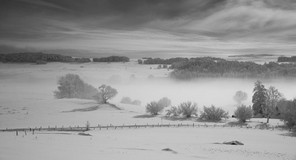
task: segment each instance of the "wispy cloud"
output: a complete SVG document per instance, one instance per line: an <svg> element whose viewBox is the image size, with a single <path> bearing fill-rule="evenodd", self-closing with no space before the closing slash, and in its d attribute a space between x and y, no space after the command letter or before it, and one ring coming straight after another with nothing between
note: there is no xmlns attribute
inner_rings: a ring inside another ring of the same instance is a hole
<svg viewBox="0 0 296 160"><path fill-rule="evenodd" d="M292 0L198 0L102 0L11 0L9 1L0 1L0 44L22 47L27 47L43 49L81 49L101 53L112 53L116 52L125 53L160 53L166 55L186 55L193 56L198 55L237 54L249 52L260 53L288 54L296 50L295 42L296 38L296 3Z"/></svg>

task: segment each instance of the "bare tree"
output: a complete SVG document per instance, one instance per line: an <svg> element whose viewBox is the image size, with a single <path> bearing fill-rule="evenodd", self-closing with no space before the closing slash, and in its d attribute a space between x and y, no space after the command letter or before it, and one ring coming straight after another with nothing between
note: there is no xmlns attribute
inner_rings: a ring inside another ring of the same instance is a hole
<svg viewBox="0 0 296 160"><path fill-rule="evenodd" d="M98 102L100 102L104 104L106 104L108 100L116 96L118 92L116 92L118 91L110 86L105 85L101 85L98 89L99 89L99 92L96 98Z"/></svg>
<svg viewBox="0 0 296 160"><path fill-rule="evenodd" d="M266 107L263 108L263 112L264 114L267 118L267 123L269 123L269 120L272 115L276 113L276 107L280 99L284 97L283 96L274 86L270 86L266 93L267 93L266 100Z"/></svg>

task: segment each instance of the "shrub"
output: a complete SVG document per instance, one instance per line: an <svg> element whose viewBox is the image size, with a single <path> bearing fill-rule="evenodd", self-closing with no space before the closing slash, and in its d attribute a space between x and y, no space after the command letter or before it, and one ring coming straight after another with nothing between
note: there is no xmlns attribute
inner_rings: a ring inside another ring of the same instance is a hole
<svg viewBox="0 0 296 160"><path fill-rule="evenodd" d="M147 113L151 113L152 115L156 115L160 112L164 110L163 109L171 105L171 100L166 97L164 97L157 102L154 101L146 105L146 111Z"/></svg>
<svg viewBox="0 0 296 160"><path fill-rule="evenodd" d="M61 99L64 98L74 98L89 99L93 99L93 98L98 92L94 87L86 83L82 80L81 80L79 76L75 74L67 74L67 75L60 77L58 81L58 90L53 92L55 93L54 94L55 98Z"/></svg>
<svg viewBox="0 0 296 160"><path fill-rule="evenodd" d="M165 97L164 97L158 101L158 104L164 108L170 106L171 104L171 100L169 98Z"/></svg>
<svg viewBox="0 0 296 160"><path fill-rule="evenodd" d="M233 98L235 102L236 100L237 104L241 104L243 100L244 101L247 100L248 97L246 92L241 91L237 91L234 96Z"/></svg>
<svg viewBox="0 0 296 160"><path fill-rule="evenodd" d="M167 116L171 117L172 115L174 117L179 116L180 113L179 112L178 108L174 106L172 107L165 112L167 112L166 115Z"/></svg>
<svg viewBox="0 0 296 160"><path fill-rule="evenodd" d="M278 109L280 114L280 118L284 121L287 126L291 129L294 127L296 127L296 99L292 100L280 100L278 104Z"/></svg>
<svg viewBox="0 0 296 160"><path fill-rule="evenodd" d="M135 100L131 102L131 104L136 105L141 105L141 101L139 100Z"/></svg>
<svg viewBox="0 0 296 160"><path fill-rule="evenodd" d="M164 107L158 104L160 103L154 101L149 103L146 105L146 112L151 114L154 115L158 115L162 110L163 112Z"/></svg>
<svg viewBox="0 0 296 160"><path fill-rule="evenodd" d="M213 105L210 107L205 107L204 105L204 109L200 116L200 119L207 121L211 121L216 122L220 121L223 118L228 118L228 112L224 111L222 108L218 108Z"/></svg>
<svg viewBox="0 0 296 160"><path fill-rule="evenodd" d="M127 104L131 104L132 102L131 98L129 97L123 97L120 102L120 103Z"/></svg>
<svg viewBox="0 0 296 160"><path fill-rule="evenodd" d="M250 106L248 107L244 105L240 105L242 106L238 106L237 109L236 109L234 114L237 119L241 122L245 123L246 121L247 120L252 118L253 112L252 108Z"/></svg>
<svg viewBox="0 0 296 160"><path fill-rule="evenodd" d="M178 107L178 111L176 112L186 117L187 118L189 118L193 116L197 116L197 105L196 103L189 102L185 102L181 103Z"/></svg>
<svg viewBox="0 0 296 160"><path fill-rule="evenodd" d="M137 105L141 105L141 101L139 100L135 100L131 101L133 100L129 97L123 97L120 102L121 103L126 104Z"/></svg>

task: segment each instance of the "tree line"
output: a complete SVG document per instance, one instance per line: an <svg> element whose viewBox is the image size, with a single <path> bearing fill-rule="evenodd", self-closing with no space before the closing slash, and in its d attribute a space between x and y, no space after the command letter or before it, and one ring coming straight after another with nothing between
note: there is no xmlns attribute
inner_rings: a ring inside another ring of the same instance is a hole
<svg viewBox="0 0 296 160"><path fill-rule="evenodd" d="M283 56L280 57L279 56L277 61L280 62L296 62L296 56L287 57Z"/></svg>
<svg viewBox="0 0 296 160"><path fill-rule="evenodd" d="M57 54L48 54L40 52L26 52L24 53L16 53L4 54L0 54L0 62L4 62L4 63L8 62L13 63L31 63L44 64L48 62L77 62L79 63L90 62L90 59L88 58L74 58L70 56L66 56Z"/></svg>
<svg viewBox="0 0 296 160"><path fill-rule="evenodd" d="M175 58L164 59L158 58L145 58L144 60L140 59L138 60L138 64L171 64L179 62L184 62L185 60L185 62L189 60L188 58L177 57Z"/></svg>
<svg viewBox="0 0 296 160"><path fill-rule="evenodd" d="M131 60L127 57L123 56L108 56L110 57L95 58L93 58L93 61L96 62L128 62Z"/></svg>
<svg viewBox="0 0 296 160"><path fill-rule="evenodd" d="M171 69L175 69L171 72L170 77L177 79L184 80L197 78L202 77L221 77L242 78L265 78L288 77L296 77L296 64L281 64L273 62L266 63L261 65L262 64L257 64L253 62L249 62L229 61L224 59L218 58L206 57L201 58L191 58L190 60L171 64Z"/></svg>
<svg viewBox="0 0 296 160"><path fill-rule="evenodd" d="M45 64L48 62L67 62L84 63L91 62L91 58L86 58L80 57L80 58L55 54L51 54L39 52L26 52L24 53L16 53L4 54L0 54L0 62L7 63L28 63ZM126 62L130 61L128 57L120 56L108 56L110 57L93 58L93 62Z"/></svg>

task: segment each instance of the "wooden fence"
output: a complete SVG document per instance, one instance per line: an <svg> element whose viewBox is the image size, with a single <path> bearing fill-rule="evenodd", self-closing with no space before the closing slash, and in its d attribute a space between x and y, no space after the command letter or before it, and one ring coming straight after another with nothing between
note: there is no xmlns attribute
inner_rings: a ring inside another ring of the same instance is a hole
<svg viewBox="0 0 296 160"><path fill-rule="evenodd" d="M235 127L239 128L256 129L266 129L273 130L277 128L281 128L278 126L271 126L271 127L267 125L258 125L254 127L246 125L245 126L239 125L241 126L235 125L223 124L198 124L194 123L190 124L188 123L184 124L180 123L181 124L148 124L136 125L138 124L130 125L111 125L113 124L103 126L99 125L95 126L91 126L87 127L88 126L79 127L81 126L57 127L58 126L53 127L47 126L49 127L44 127L24 128L14 128L8 129L8 128L0 130L2 132L16 132L16 136L20 132L24 132L25 134L30 133L34 134L37 131L61 131L78 132L82 132L87 131L92 129L105 130L109 130L114 129L112 130L128 128L130 129L135 128L133 129L140 128L158 128L165 127L170 128L189 127L193 128L204 127L213 127L211 128L220 127L222 128L227 127Z"/></svg>

